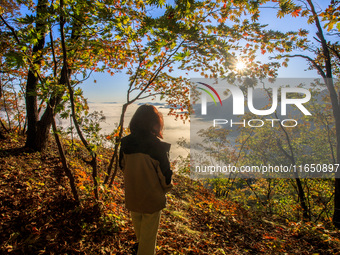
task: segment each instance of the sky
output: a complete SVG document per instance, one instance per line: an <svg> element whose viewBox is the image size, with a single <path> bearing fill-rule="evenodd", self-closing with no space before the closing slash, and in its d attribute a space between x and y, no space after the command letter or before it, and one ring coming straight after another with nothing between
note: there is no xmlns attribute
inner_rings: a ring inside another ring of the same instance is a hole
<svg viewBox="0 0 340 255"><path fill-rule="evenodd" d="M118 102L122 103L125 102L128 83L128 76L122 73L112 76L106 73L93 73L88 80L85 81L81 86L84 92L85 97L91 102ZM261 11L260 22L263 24L268 24L267 28L282 31L297 31L300 27L310 31L310 35L315 36L316 28L312 25L307 25L306 19L301 17L295 18L289 16L281 19L277 18L275 10L271 9L264 9ZM288 63L288 67L283 67L278 70L278 78L320 78L315 70L307 70L308 66L306 60L299 58L293 58ZM181 75L187 78L199 78L202 77L198 74L191 72L187 76L183 71L175 70L172 75L179 76ZM314 1L315 5L324 8L330 1ZM258 56L258 60L265 62L268 62L268 55Z"/></svg>

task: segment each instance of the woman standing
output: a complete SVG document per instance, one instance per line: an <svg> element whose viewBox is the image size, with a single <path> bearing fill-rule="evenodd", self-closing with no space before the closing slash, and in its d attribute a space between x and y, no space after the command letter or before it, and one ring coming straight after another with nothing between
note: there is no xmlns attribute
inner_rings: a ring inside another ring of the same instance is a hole
<svg viewBox="0 0 340 255"><path fill-rule="evenodd" d="M162 134L163 126L163 119L162 115L154 106L145 104L139 107L130 121L130 128L131 134L123 138L121 144L119 164L124 173L125 191L125 201L126 207L131 213L132 221L138 243L138 250L137 255L155 255L155 250L157 233L159 225L161 211L166 205L166 199L165 195L172 187L171 180L172 174L168 157L170 148L170 144L160 141L159 138L163 138Z"/></svg>

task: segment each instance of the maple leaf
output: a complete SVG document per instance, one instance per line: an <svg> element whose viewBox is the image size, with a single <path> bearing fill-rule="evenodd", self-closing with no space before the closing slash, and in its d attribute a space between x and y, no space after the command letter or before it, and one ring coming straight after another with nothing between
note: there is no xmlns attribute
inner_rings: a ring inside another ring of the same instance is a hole
<svg viewBox="0 0 340 255"><path fill-rule="evenodd" d="M293 12L292 12L291 16L292 14L292 17L298 17L300 12L301 12L301 10L303 9L299 8L297 9Z"/></svg>

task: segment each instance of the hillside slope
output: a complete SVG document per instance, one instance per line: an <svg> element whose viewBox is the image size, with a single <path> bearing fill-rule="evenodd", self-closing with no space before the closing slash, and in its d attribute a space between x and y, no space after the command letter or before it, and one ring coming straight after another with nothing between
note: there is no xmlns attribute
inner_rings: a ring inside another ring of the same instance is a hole
<svg viewBox="0 0 340 255"><path fill-rule="evenodd" d="M135 239L129 215L124 206L123 182L121 175L116 178L113 189L100 188L102 201L99 207L94 203L90 189L84 183L89 181L86 166L81 158L69 157L70 164L77 176L79 189L82 199L82 207L75 207L66 178L63 173L54 144L50 143L47 153L32 153L23 149L24 141L22 137L11 136L0 142L0 254L130 254ZM158 233L157 254L326 254L340 254L339 232L322 226L304 223L280 222L262 217L231 201L218 199L198 182L193 181L186 177L175 175L174 180L175 187L168 195L168 207L163 210L160 228ZM104 150L100 152L102 164L110 155L111 151Z"/></svg>

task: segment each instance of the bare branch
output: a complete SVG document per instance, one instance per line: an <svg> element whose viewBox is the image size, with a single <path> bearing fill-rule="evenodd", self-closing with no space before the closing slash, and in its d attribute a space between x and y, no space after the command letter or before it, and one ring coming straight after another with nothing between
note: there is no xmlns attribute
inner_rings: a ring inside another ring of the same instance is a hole
<svg viewBox="0 0 340 255"><path fill-rule="evenodd" d="M18 37L14 28L8 24L4 18L3 19L2 15L0 15L1 20L3 21L6 26L10 29L15 39L20 46L21 44L21 42Z"/></svg>
<svg viewBox="0 0 340 255"><path fill-rule="evenodd" d="M321 76L325 79L326 79L326 75L322 69L316 62L315 60L308 56L300 54L295 54L293 55L285 55L285 57L293 58L296 57L300 57L308 60L319 72Z"/></svg>
<svg viewBox="0 0 340 255"><path fill-rule="evenodd" d="M145 99L151 97L159 95L163 94L161 93L163 92L158 92L156 93L152 93L145 96L139 98L139 100Z"/></svg>
<svg viewBox="0 0 340 255"><path fill-rule="evenodd" d="M50 37L52 52L54 67L53 66L54 73L54 77L57 77L57 62L55 54L54 42L53 37L52 31L52 27L50 27Z"/></svg>
<svg viewBox="0 0 340 255"><path fill-rule="evenodd" d="M184 39L178 46L166 59L163 64L160 64L160 65L148 82L146 86L143 89L131 102L132 103L139 99L141 95L145 92L158 76L158 75L165 66L174 62L169 60L177 53L177 52L185 41Z"/></svg>
<svg viewBox="0 0 340 255"><path fill-rule="evenodd" d="M89 74L84 78L82 80L78 80L74 86L74 87L86 80L90 78L90 77L93 72L93 70L90 70Z"/></svg>

